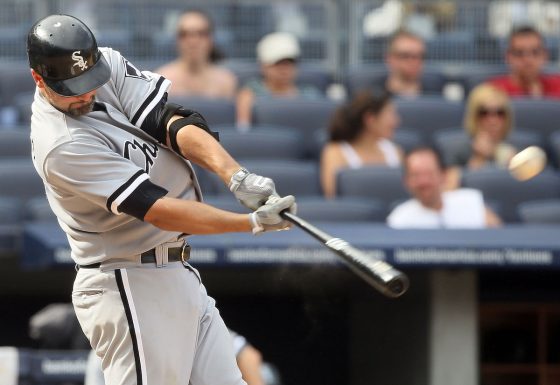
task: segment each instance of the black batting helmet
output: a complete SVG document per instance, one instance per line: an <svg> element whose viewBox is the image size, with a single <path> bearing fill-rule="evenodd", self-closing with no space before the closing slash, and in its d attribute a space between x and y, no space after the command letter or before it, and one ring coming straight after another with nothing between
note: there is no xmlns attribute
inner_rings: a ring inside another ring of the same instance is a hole
<svg viewBox="0 0 560 385"><path fill-rule="evenodd" d="M90 29L81 21L74 17L66 15L52 15L39 20L29 31L27 41L27 50L30 67L36 71L53 91L63 96L71 96L82 95L100 87L109 80L111 72L109 65L98 48L96 40Z"/></svg>

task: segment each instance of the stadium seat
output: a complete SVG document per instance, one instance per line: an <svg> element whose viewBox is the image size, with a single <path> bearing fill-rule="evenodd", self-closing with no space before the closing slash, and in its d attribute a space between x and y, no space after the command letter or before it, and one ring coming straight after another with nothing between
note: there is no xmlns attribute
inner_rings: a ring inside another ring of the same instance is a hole
<svg viewBox="0 0 560 385"><path fill-rule="evenodd" d="M321 196L320 192L318 172L316 163L307 161L274 160L238 159L239 163L245 167L251 172L263 176L269 177L273 179L276 185L277 192L281 195L287 195L291 194L297 197L308 196ZM221 180L214 174L201 169L197 167L197 174L202 187L204 196L221 195L230 195L231 193Z"/></svg>
<svg viewBox="0 0 560 385"><path fill-rule="evenodd" d="M250 132L240 132L227 129L220 131L220 142L224 147L234 158L255 159L290 159L294 160L303 158L305 151L305 144L301 134L294 129L277 127L279 128L252 128Z"/></svg>
<svg viewBox="0 0 560 385"><path fill-rule="evenodd" d="M34 92L23 92L13 97L13 105L16 109L17 113L17 119L19 123L28 127L30 126L32 112L31 107L34 97Z"/></svg>
<svg viewBox="0 0 560 385"><path fill-rule="evenodd" d="M207 121L211 128L216 125L234 125L236 120L235 104L231 101L222 99L216 99L198 98L190 97L170 96L168 101L184 106L185 108L194 110L201 113Z"/></svg>
<svg viewBox="0 0 560 385"><path fill-rule="evenodd" d="M518 215L522 221L522 222L532 224L560 224L560 199L556 199L552 200L522 202L518 207Z"/></svg>
<svg viewBox="0 0 560 385"><path fill-rule="evenodd" d="M473 31L454 31L452 32L445 32L436 34L432 39L427 40L427 55L430 60L436 60L439 58L445 58L452 61L471 61L475 59L477 55L475 41L475 35Z"/></svg>
<svg viewBox="0 0 560 385"><path fill-rule="evenodd" d="M552 100L515 99L512 102L516 125L523 127L530 131L537 132L546 137L559 128L558 122L560 122L560 109L558 101Z"/></svg>
<svg viewBox="0 0 560 385"><path fill-rule="evenodd" d="M409 128L399 127L395 132L393 137L393 141L397 143L405 152L422 145L425 144L425 141L419 133L413 129Z"/></svg>
<svg viewBox="0 0 560 385"><path fill-rule="evenodd" d="M475 66L474 68L469 67L468 72L467 69L462 77L462 82L464 86L466 95L474 88L478 85L481 84L494 77L497 76L503 75L508 73L508 67L502 64L496 65Z"/></svg>
<svg viewBox="0 0 560 385"><path fill-rule="evenodd" d="M353 197L357 197L377 200L381 202L388 208L395 202L402 201L410 196L403 185L401 169L382 166L370 166L357 169L346 169L339 172L337 176L337 196L342 198Z"/></svg>
<svg viewBox="0 0 560 385"><path fill-rule="evenodd" d="M0 159L18 157L31 159L31 148L30 135L28 130L18 129L14 129L10 130L0 130Z"/></svg>
<svg viewBox="0 0 560 385"><path fill-rule="evenodd" d="M560 130L558 130L550 135L549 142L552 157L555 164L557 168L560 168Z"/></svg>
<svg viewBox="0 0 560 385"><path fill-rule="evenodd" d="M542 173L534 178L524 182L518 181L511 176L507 170L492 168L488 168L480 170L464 172L462 183L465 187L475 188L481 190L487 200L500 202L502 219L507 222L518 222L520 219L517 212L517 206L524 202L549 199L556 199L560 198L560 176L550 170L546 170Z"/></svg>
<svg viewBox="0 0 560 385"><path fill-rule="evenodd" d="M278 99L261 99L257 100L254 106L254 119L253 123L259 125L271 125L292 127L301 131L305 136L304 140L310 140L316 129L327 127L333 113L337 107L338 103L328 100L284 99L276 98Z"/></svg>
<svg viewBox="0 0 560 385"><path fill-rule="evenodd" d="M371 199L347 198L340 198L331 200L327 200L321 197L304 197L297 200L298 208L298 216L306 220L314 221L351 222L384 222L387 214L386 208L383 203Z"/></svg>
<svg viewBox="0 0 560 385"><path fill-rule="evenodd" d="M26 159L14 158L12 159L0 159L0 178L3 182L1 192L2 196L7 197L16 197L20 199L25 200L38 196L42 196L46 193L41 179L38 175L32 163L31 158Z"/></svg>
<svg viewBox="0 0 560 385"><path fill-rule="evenodd" d="M408 99L398 99L396 103L401 121L401 126L417 130L418 134L420 134L423 140L427 141L431 140L432 134L437 130L450 127L460 126L463 119L464 106L460 103L447 101L441 98L436 98L424 97L426 98Z"/></svg>
<svg viewBox="0 0 560 385"><path fill-rule="evenodd" d="M15 99L16 96L22 93L34 92L35 88L35 84L31 76L28 63L25 60L20 62L7 62L0 64L0 105L9 106L14 105Z"/></svg>

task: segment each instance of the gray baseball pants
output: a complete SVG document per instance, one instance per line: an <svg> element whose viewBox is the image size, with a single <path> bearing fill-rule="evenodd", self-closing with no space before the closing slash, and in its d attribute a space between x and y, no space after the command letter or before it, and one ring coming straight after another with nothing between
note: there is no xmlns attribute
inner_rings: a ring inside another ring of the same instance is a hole
<svg viewBox="0 0 560 385"><path fill-rule="evenodd" d="M197 271L191 265L174 262L159 268L149 264L117 269L79 269L74 284L72 300L78 320L94 351L101 359L106 385L246 385L237 366L229 333L215 305L215 301L208 296Z"/></svg>

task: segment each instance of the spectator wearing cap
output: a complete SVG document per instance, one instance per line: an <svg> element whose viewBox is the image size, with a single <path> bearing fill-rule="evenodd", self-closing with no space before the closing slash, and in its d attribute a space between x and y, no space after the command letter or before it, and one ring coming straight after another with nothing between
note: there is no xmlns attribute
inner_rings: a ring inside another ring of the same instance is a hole
<svg viewBox="0 0 560 385"><path fill-rule="evenodd" d="M252 109L255 99L276 97L289 98L301 98L316 99L321 97L321 92L312 86L300 85L296 83L297 73L297 62L300 55L300 47L296 38L288 33L277 32L267 35L260 40L257 46L257 55L261 68L261 79L250 79L239 92L237 99L237 122L239 127L249 127L252 120Z"/></svg>
<svg viewBox="0 0 560 385"><path fill-rule="evenodd" d="M184 12L179 18L177 26L176 41L178 55L177 59L157 69L156 72L164 76L172 82L169 92L170 95L185 96L192 96L210 98L234 99L237 87L237 80L234 74L226 68L216 65L221 57L214 44L213 37L214 25L209 15L199 10L190 10Z"/></svg>
<svg viewBox="0 0 560 385"><path fill-rule="evenodd" d="M404 159L404 184L412 196L409 200L400 204L394 208L387 218L387 224L394 228L472 228L496 227L501 225L501 220L492 210L486 207L482 193L478 190L464 188L445 192L446 176L443 162L441 157L435 149L428 147L419 147L409 152Z"/></svg>
<svg viewBox="0 0 560 385"><path fill-rule="evenodd" d="M560 75L544 74L543 72L548 60L548 52L545 46L543 37L535 28L526 26L515 29L512 31L509 37L508 47L506 55L506 61L510 68L510 74L493 78L489 82L502 90L512 97L526 97L539 98L543 97L556 98L560 98Z"/></svg>

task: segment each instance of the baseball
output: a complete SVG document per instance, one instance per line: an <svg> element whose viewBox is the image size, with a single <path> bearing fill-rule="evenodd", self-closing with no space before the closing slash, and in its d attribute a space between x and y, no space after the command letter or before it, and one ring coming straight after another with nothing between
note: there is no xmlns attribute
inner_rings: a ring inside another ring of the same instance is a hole
<svg viewBox="0 0 560 385"><path fill-rule="evenodd" d="M521 181L526 181L536 176L543 170L546 165L546 161L547 161L545 152L539 147L535 146L530 146L513 156L509 164L509 170L513 177Z"/></svg>

